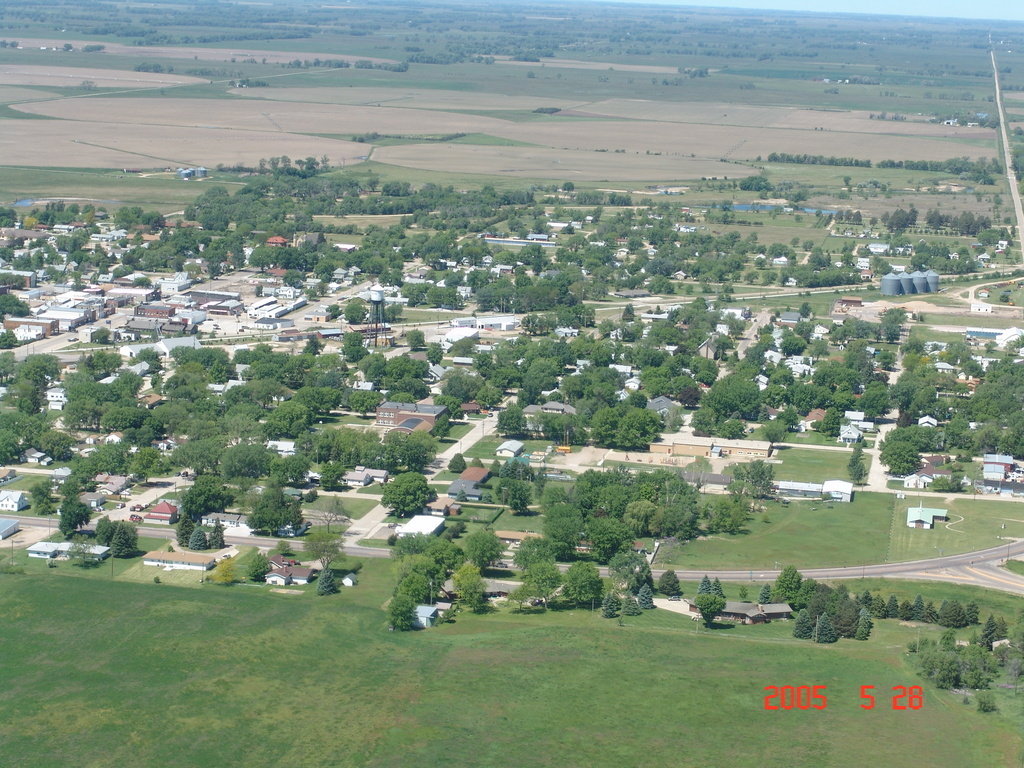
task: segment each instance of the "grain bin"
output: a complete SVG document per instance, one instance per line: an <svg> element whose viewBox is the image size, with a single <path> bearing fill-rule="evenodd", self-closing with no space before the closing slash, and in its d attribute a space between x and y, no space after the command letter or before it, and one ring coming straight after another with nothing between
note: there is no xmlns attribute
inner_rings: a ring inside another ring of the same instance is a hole
<svg viewBox="0 0 1024 768"><path fill-rule="evenodd" d="M902 287L902 294L909 295L916 293L916 289L914 283L911 273L904 272L898 276Z"/></svg>
<svg viewBox="0 0 1024 768"><path fill-rule="evenodd" d="M912 273L911 278L916 292L921 294L929 292L929 288L926 274L920 270Z"/></svg>
<svg viewBox="0 0 1024 768"><path fill-rule="evenodd" d="M894 273L889 273L881 278L880 289L882 295L891 296L899 295L903 293L902 285L899 276Z"/></svg>
<svg viewBox="0 0 1024 768"><path fill-rule="evenodd" d="M928 285L929 291L933 293L940 291L940 275L933 270L929 269L925 273Z"/></svg>

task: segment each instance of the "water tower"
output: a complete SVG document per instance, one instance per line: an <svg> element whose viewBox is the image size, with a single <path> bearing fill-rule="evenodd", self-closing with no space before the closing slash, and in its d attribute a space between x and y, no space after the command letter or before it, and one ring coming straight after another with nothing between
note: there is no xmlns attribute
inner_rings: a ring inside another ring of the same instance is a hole
<svg viewBox="0 0 1024 768"><path fill-rule="evenodd" d="M369 317L367 337L369 347L390 346L389 335L385 320L384 307L385 309L384 293L382 289L373 288L368 291L369 305Z"/></svg>

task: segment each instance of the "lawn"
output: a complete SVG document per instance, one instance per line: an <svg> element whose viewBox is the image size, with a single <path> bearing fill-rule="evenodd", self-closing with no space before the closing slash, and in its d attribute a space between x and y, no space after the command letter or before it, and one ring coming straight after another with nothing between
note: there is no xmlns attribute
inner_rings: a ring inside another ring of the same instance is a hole
<svg viewBox="0 0 1024 768"><path fill-rule="evenodd" d="M908 494L908 498L897 503L889 556L890 561L910 560L996 547L1009 541L1024 538L1024 516L1018 503L974 498L970 496L918 499ZM948 509L949 522L937 522L933 530L906 528L906 509L919 506Z"/></svg>
<svg viewBox="0 0 1024 768"><path fill-rule="evenodd" d="M487 463L496 459L495 452L505 440L499 437L485 438L478 441L464 452L465 458L479 458ZM525 447L524 455L533 452L542 453L553 443L549 440L523 440Z"/></svg>
<svg viewBox="0 0 1024 768"><path fill-rule="evenodd" d="M657 568L707 569L735 568L772 569L776 563L791 564L804 568L885 562L892 517L894 496L857 492L850 504L815 501L791 502L787 507L774 501L766 504L766 514L755 514L746 525L747 532L735 535L719 534L680 545L667 545L660 550L655 563Z"/></svg>
<svg viewBox="0 0 1024 768"><path fill-rule="evenodd" d="M821 450L781 447L776 447L772 461L776 479L818 482L830 479L848 479L847 467L852 451ZM865 454L865 462L870 461L870 457Z"/></svg>
<svg viewBox="0 0 1024 768"><path fill-rule="evenodd" d="M0 613L18 617L5 634L5 662L0 669L0 717L5 724L5 767L36 768L76 763L94 768L127 765L209 766L235 761L243 754L248 765L384 767L406 765L488 768L501 766L638 765L679 768L727 765L852 767L864 765L865 742L896 745L921 765L1011 765L1022 747L1013 723L1000 714L984 716L925 684L925 709L895 713L886 705L867 712L858 707L860 685L876 684L880 696L892 686L920 684L901 650L916 630L883 621L869 642L818 646L792 639L788 622L708 631L667 610L610 622L587 610L460 616L456 623L417 633L387 633L382 608L393 584L390 563L367 562L358 587L332 597L290 596L240 587L183 590L172 585L1 575ZM764 712L764 685L826 684L829 701L826 710ZM299 691L314 693L318 708L280 706ZM698 738L714 731L730 738Z"/></svg>
<svg viewBox="0 0 1024 768"><path fill-rule="evenodd" d="M377 505L378 501L374 499L366 499L354 498L350 496L338 497L344 506L345 513L354 520L358 520L364 516ZM327 495L320 495L314 502L305 504L305 507L314 510L321 510L326 508L327 500L335 497Z"/></svg>

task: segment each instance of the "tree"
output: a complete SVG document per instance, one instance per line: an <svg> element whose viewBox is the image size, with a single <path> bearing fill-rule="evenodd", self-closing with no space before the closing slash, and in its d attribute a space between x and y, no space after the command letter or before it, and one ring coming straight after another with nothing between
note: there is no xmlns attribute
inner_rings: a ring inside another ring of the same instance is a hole
<svg viewBox="0 0 1024 768"><path fill-rule="evenodd" d="M210 579L215 583L226 585L233 584L237 579L237 569L233 558L222 558L212 571Z"/></svg>
<svg viewBox="0 0 1024 768"><path fill-rule="evenodd" d="M912 620L921 621L925 620L925 613L926 607L922 595L918 594L915 599L912 606L912 613L911 618Z"/></svg>
<svg viewBox="0 0 1024 768"><path fill-rule="evenodd" d="M194 484L182 493L180 501L182 519L199 520L212 514L222 513L233 500L233 496L224 486L223 481L212 475L200 475L195 480Z"/></svg>
<svg viewBox="0 0 1024 768"><path fill-rule="evenodd" d="M839 637L827 613L821 613L817 620L814 632L814 642L821 644L828 644L837 642Z"/></svg>
<svg viewBox="0 0 1024 768"><path fill-rule="evenodd" d="M993 641L995 641L997 633L997 625L994 617L991 613L983 626L979 639L979 644L985 648L991 650Z"/></svg>
<svg viewBox="0 0 1024 768"><path fill-rule="evenodd" d="M317 586L316 593L320 596L324 596L337 593L339 589L335 580L333 571L328 567L322 570L317 581Z"/></svg>
<svg viewBox="0 0 1024 768"><path fill-rule="evenodd" d="M754 498L764 498L772 495L774 488L774 470L773 466L761 460L756 460L752 462L737 465L733 467L734 480L730 486L730 490L747 494Z"/></svg>
<svg viewBox="0 0 1024 768"><path fill-rule="evenodd" d="M700 612L706 626L711 628L715 618L725 607L726 602L724 598L711 593L697 594L694 603Z"/></svg>
<svg viewBox="0 0 1024 768"><path fill-rule="evenodd" d="M248 523L251 529L275 534L278 530L291 528L292 533L302 525L301 506L299 500L291 498L285 495L280 487L275 485L270 485L257 495L252 502L252 508L248 518Z"/></svg>
<svg viewBox="0 0 1024 768"><path fill-rule="evenodd" d="M365 415L368 411L376 409L383 401L383 397L379 392L360 390L355 390L349 396L348 403L349 409L356 412L361 416Z"/></svg>
<svg viewBox="0 0 1024 768"><path fill-rule="evenodd" d="M938 624L938 613L933 603L929 601L925 607L923 620L927 623Z"/></svg>
<svg viewBox="0 0 1024 768"><path fill-rule="evenodd" d="M868 640L873 626L871 618L867 609L862 609L859 616L854 636L856 640L864 641Z"/></svg>
<svg viewBox="0 0 1024 768"><path fill-rule="evenodd" d="M424 347L425 343L425 337L423 331L417 329L413 329L406 332L405 336L406 338L406 342L412 350Z"/></svg>
<svg viewBox="0 0 1024 768"><path fill-rule="evenodd" d="M637 594L637 601L641 609L647 610L654 609L653 594L650 585L644 584Z"/></svg>
<svg viewBox="0 0 1024 768"><path fill-rule="evenodd" d="M615 618L618 614L621 607L621 602L617 595L612 592L607 592L602 602L602 609L601 614L602 618Z"/></svg>
<svg viewBox="0 0 1024 768"><path fill-rule="evenodd" d="M367 313L367 308L365 302L358 298L354 298L347 302L343 311L344 317L346 322L352 325L359 324L365 320Z"/></svg>
<svg viewBox="0 0 1024 768"><path fill-rule="evenodd" d="M698 586L697 594L712 594L712 586L709 577L705 574L702 578Z"/></svg>
<svg viewBox="0 0 1024 768"><path fill-rule="evenodd" d="M800 589L803 578L794 566L789 565L784 568L776 579L772 593L774 599L780 602L788 602L792 603L800 593Z"/></svg>
<svg viewBox="0 0 1024 768"><path fill-rule="evenodd" d="M633 539L631 531L622 521L608 517L592 518L588 526L588 533L591 543L592 551L599 562L608 562L615 554L626 549Z"/></svg>
<svg viewBox="0 0 1024 768"><path fill-rule="evenodd" d="M847 466L848 474L851 480L856 485L862 485L868 476L868 470L865 462L863 446L858 442L854 447L853 451Z"/></svg>
<svg viewBox="0 0 1024 768"><path fill-rule="evenodd" d="M994 695L991 691L979 691L976 696L977 708L978 712L987 713L997 711L998 707L997 707Z"/></svg>
<svg viewBox="0 0 1024 768"><path fill-rule="evenodd" d="M118 521L112 525L112 533L110 539L110 547L112 556L119 558L129 558L134 556L138 548L138 542L137 531L135 527L128 522Z"/></svg>
<svg viewBox="0 0 1024 768"><path fill-rule="evenodd" d="M99 518L95 527L95 537L98 544L105 546L109 546L114 531L114 527L108 516L105 515Z"/></svg>
<svg viewBox="0 0 1024 768"><path fill-rule="evenodd" d="M257 551L250 560L247 570L247 576L251 581L260 582L264 581L266 575L270 570L269 558L261 552Z"/></svg>
<svg viewBox="0 0 1024 768"><path fill-rule="evenodd" d="M530 538L521 542L513 557L514 564L521 570L528 568L532 563L540 561L554 562L556 560L555 551L552 541L545 538Z"/></svg>
<svg viewBox="0 0 1024 768"><path fill-rule="evenodd" d="M430 500L433 495L424 475L414 472L406 472L397 476L385 486L381 499L381 503L399 517L407 517L421 512L423 508Z"/></svg>
<svg viewBox="0 0 1024 768"><path fill-rule="evenodd" d="M465 537L463 544L463 548L469 561L479 569L485 568L500 557L506 547L491 530L479 529Z"/></svg>
<svg viewBox="0 0 1024 768"><path fill-rule="evenodd" d="M332 563L341 556L341 545L340 536L325 530L315 530L304 539L304 549L309 558L319 562L321 571L329 571Z"/></svg>
<svg viewBox="0 0 1024 768"><path fill-rule="evenodd" d="M814 622L807 610L803 609L798 613L794 625L793 636L798 639L811 639L814 631Z"/></svg>
<svg viewBox="0 0 1024 768"><path fill-rule="evenodd" d="M635 597L631 595L627 595L623 598L622 615L633 616L640 615L642 611Z"/></svg>
<svg viewBox="0 0 1024 768"><path fill-rule="evenodd" d="M465 459L461 453L456 453L449 462L448 467L449 471L457 474L463 472L466 468L466 463Z"/></svg>
<svg viewBox="0 0 1024 768"><path fill-rule="evenodd" d="M224 527L218 519L214 525L208 537L208 545L210 549L219 550L225 547L224 534Z"/></svg>
<svg viewBox="0 0 1024 768"><path fill-rule="evenodd" d="M659 578L657 586L659 592L670 597L681 595L681 590L679 580L676 574L672 569L663 573Z"/></svg>
<svg viewBox="0 0 1024 768"><path fill-rule="evenodd" d="M921 463L919 451L912 443L892 440L890 435L883 443L880 453L880 459L888 468L890 474L898 476L905 476L916 472Z"/></svg>
<svg viewBox="0 0 1024 768"><path fill-rule="evenodd" d="M65 498L61 506L58 527L59 531L67 538L71 537L77 530L89 522L91 516L87 507L76 499L69 498Z"/></svg>
<svg viewBox="0 0 1024 768"><path fill-rule="evenodd" d="M479 568L471 562L465 562L452 576L454 587L457 594L459 603L473 612L481 612L486 605L485 593L486 587Z"/></svg>
<svg viewBox="0 0 1024 768"><path fill-rule="evenodd" d="M785 439L789 431L787 425L782 421L778 419L774 419L763 424L761 431L761 438L768 441L770 445L781 442Z"/></svg>
<svg viewBox="0 0 1024 768"><path fill-rule="evenodd" d="M571 602L577 605L585 605L600 600L604 589L603 583L597 568L592 563L584 562L577 562L572 564L566 572L562 591L562 595Z"/></svg>
<svg viewBox="0 0 1024 768"><path fill-rule="evenodd" d="M507 504L514 514L519 515L527 514L529 510L529 504L531 500L531 486L524 481L511 477L500 480L499 487L503 503Z"/></svg>
<svg viewBox="0 0 1024 768"><path fill-rule="evenodd" d="M33 511L38 515L49 515L53 514L56 508L51 491L51 483L49 478L44 478L33 485L30 490L30 498Z"/></svg>
<svg viewBox="0 0 1024 768"><path fill-rule="evenodd" d="M758 603L763 605L771 602L772 593L771 590L771 585L766 583L762 587L759 593L758 599Z"/></svg>
<svg viewBox="0 0 1024 768"><path fill-rule="evenodd" d="M341 498L337 496L328 496L320 510L320 517L324 523L327 531L330 532L332 524L337 524L345 522L349 520L344 504Z"/></svg>
<svg viewBox="0 0 1024 768"><path fill-rule="evenodd" d="M895 595L891 595L886 604L886 617L891 618L897 618L899 615L899 602Z"/></svg>
<svg viewBox="0 0 1024 768"><path fill-rule="evenodd" d="M401 593L397 593L391 599L388 606L388 616L390 625L397 631L408 631L414 629L416 625L415 618L416 601L408 595Z"/></svg>
<svg viewBox="0 0 1024 768"><path fill-rule="evenodd" d="M528 432L527 422L522 408L517 405L510 405L499 413L497 425L497 431L501 436L508 437L520 437L524 435Z"/></svg>
<svg viewBox="0 0 1024 768"><path fill-rule="evenodd" d="M524 582L532 595L544 601L546 606L548 601L562 583L562 575L555 564L551 562L536 562L529 567L524 574Z"/></svg>
<svg viewBox="0 0 1024 768"><path fill-rule="evenodd" d="M197 526L189 537L188 548L196 551L200 551L208 549L208 543L206 535L202 529Z"/></svg>
<svg viewBox="0 0 1024 768"><path fill-rule="evenodd" d="M192 520L188 515L182 515L180 518L176 528L176 533L177 543L181 546L188 546L191 537L195 529L195 525Z"/></svg>
<svg viewBox="0 0 1024 768"><path fill-rule="evenodd" d="M726 597L721 582L717 576L712 582L712 594L718 595L724 599Z"/></svg>

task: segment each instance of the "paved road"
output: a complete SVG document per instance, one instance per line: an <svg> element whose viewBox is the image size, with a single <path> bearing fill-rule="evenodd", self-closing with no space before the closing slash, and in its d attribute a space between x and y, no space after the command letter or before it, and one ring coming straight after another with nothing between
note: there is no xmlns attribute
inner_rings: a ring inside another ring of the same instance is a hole
<svg viewBox="0 0 1024 768"><path fill-rule="evenodd" d="M999 116L999 121L1007 179L1010 189L1016 221L1018 236L1016 240L1020 240L1019 234L1024 226L1024 209L1022 205L1018 180L1012 165L1013 154L1011 150L1008 132L1007 117L1004 107L1000 79L994 49L990 49L990 55L992 64L995 88L996 104Z"/></svg>

